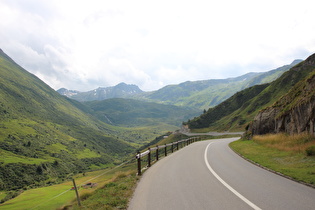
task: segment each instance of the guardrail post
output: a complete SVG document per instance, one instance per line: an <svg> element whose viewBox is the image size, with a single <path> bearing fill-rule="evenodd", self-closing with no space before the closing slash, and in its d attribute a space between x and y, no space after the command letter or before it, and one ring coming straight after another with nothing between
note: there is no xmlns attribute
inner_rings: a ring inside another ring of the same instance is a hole
<svg viewBox="0 0 315 210"><path fill-rule="evenodd" d="M150 148L147 149L149 150L148 157L148 167L151 167L151 153Z"/></svg>
<svg viewBox="0 0 315 210"><path fill-rule="evenodd" d="M179 149L179 142L177 141L176 145L177 143L177 152Z"/></svg>
<svg viewBox="0 0 315 210"><path fill-rule="evenodd" d="M137 162L138 164L137 163L138 167L138 174L140 177L141 173L141 158L140 151L138 151L138 153L136 157L137 158Z"/></svg>
<svg viewBox="0 0 315 210"><path fill-rule="evenodd" d="M159 146L157 144L156 148L157 146L156 153L156 161L160 160L159 159Z"/></svg>
<svg viewBox="0 0 315 210"><path fill-rule="evenodd" d="M167 156L167 147L165 143L165 156Z"/></svg>
<svg viewBox="0 0 315 210"><path fill-rule="evenodd" d="M171 150L173 154L173 142L171 145Z"/></svg>

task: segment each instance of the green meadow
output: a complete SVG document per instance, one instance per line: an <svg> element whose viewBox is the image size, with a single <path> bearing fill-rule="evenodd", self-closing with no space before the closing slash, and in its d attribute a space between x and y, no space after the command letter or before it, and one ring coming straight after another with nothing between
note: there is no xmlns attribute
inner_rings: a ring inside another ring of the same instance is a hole
<svg viewBox="0 0 315 210"><path fill-rule="evenodd" d="M13 210L20 209L18 210L29 209L59 209L65 206L69 206L76 205L76 195L74 190L72 190L73 184L72 179L61 184L27 190L23 192L18 196L0 205L0 209L7 210ZM82 199L85 199L94 192L102 188L107 184L117 180L117 176L121 178L127 177L122 174L129 173L130 169L135 168L135 163L118 166L107 169L83 173L85 174L80 174L74 177L76 184L79 189L79 194ZM79 187L89 182L97 184L92 188L87 188ZM4 198L7 194L4 192L0 192L0 198ZM132 174L136 174L135 170Z"/></svg>

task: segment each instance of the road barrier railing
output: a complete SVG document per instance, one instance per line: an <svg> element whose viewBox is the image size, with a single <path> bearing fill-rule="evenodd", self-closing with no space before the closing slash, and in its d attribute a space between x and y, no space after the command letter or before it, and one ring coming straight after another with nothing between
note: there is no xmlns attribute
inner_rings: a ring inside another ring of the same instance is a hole
<svg viewBox="0 0 315 210"><path fill-rule="evenodd" d="M193 137L191 138L185 139L167 144L163 145L157 145L154 147L150 147L145 151L141 153L139 150L136 156L137 162L137 169L138 173L136 174L140 175L142 174L142 170L151 167L151 166L154 162L158 161L160 157L165 156L168 154L178 150L195 142L200 140L200 138L198 137ZM142 163L146 163L146 167L142 168ZM144 157L148 156L147 157L147 158Z"/></svg>

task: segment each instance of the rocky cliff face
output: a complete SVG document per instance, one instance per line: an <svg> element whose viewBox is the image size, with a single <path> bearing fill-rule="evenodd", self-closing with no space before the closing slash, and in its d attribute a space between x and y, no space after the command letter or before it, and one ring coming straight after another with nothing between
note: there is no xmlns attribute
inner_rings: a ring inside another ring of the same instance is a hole
<svg viewBox="0 0 315 210"><path fill-rule="evenodd" d="M308 132L314 135L315 107L315 99L313 98L312 100L306 103L299 105L295 107L291 110L281 115L282 110L276 107L271 107L266 109L262 111L257 115L252 123L249 127L249 131L250 131L252 135L260 135L270 133L275 133L284 132L290 134Z"/></svg>
<svg viewBox="0 0 315 210"><path fill-rule="evenodd" d="M300 71L304 69L308 69L310 73L308 75L305 79L296 84L288 93L281 98L273 105L264 109L258 113L254 119L248 127L247 134L254 135L260 135L270 133L275 133L284 132L290 134L308 132L314 135L315 127L314 129L315 113L315 54L310 56L307 60L300 65L295 67L290 71Z"/></svg>

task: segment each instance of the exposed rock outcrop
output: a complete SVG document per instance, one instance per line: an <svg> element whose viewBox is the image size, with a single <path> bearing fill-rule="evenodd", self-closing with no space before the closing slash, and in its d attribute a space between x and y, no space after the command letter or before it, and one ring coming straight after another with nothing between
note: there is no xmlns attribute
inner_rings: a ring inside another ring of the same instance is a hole
<svg viewBox="0 0 315 210"><path fill-rule="evenodd" d="M315 126L314 128L315 114L315 54L307 59L303 64L293 68L292 71L299 71L303 68L307 68L311 70L306 79L298 83L285 95L281 98L273 105L262 110L258 113L254 119L250 124L247 129L247 135L260 135L270 133L275 133L284 132L290 134L306 132L310 133L314 136Z"/></svg>
<svg viewBox="0 0 315 210"><path fill-rule="evenodd" d="M285 113L281 114L282 110L276 107L270 107L260 112L259 113L251 124L248 129L252 135L258 135L270 133L275 133L284 132L290 134L308 132L314 135L315 107L315 100L313 100L295 107L289 111Z"/></svg>

